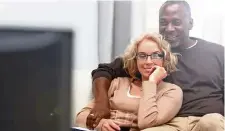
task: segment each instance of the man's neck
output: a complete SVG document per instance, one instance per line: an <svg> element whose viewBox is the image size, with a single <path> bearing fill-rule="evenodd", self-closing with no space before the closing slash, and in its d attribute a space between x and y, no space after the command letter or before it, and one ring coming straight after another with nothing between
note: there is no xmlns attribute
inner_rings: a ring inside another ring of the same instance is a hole
<svg viewBox="0 0 225 131"><path fill-rule="evenodd" d="M186 49L187 49L192 46L196 43L196 41L189 38L182 43L184 44L181 44L181 46L174 48L172 48L172 51L175 52L180 52Z"/></svg>

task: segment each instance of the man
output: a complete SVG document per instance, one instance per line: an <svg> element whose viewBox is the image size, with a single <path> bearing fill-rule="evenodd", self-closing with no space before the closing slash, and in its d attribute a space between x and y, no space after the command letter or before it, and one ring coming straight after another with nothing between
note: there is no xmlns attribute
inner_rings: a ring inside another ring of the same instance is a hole
<svg viewBox="0 0 225 131"><path fill-rule="evenodd" d="M176 84L182 88L184 95L182 108L175 119L164 125L147 129L149 131L175 131L179 130L196 131L223 131L224 129L223 125L224 105L223 97L224 89L224 47L201 39L189 37L189 32L193 26L193 20L191 17L190 5L184 1L166 1L161 7L159 11L159 31L170 44L174 53L179 53L177 71L169 75L165 80L166 81ZM106 64L99 64L98 68L92 72L93 80L93 91L96 101L96 105L87 118L87 127L94 128L102 118L107 118L110 116L109 111L109 106L107 93L111 80L117 77L127 76L126 72L123 68L123 63L121 58L117 58L112 63Z"/></svg>

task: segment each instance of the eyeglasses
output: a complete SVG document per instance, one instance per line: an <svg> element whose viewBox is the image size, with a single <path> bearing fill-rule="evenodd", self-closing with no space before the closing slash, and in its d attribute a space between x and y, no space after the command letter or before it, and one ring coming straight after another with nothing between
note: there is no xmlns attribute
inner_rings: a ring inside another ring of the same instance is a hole
<svg viewBox="0 0 225 131"><path fill-rule="evenodd" d="M136 58L140 60L147 60L149 56L150 56L151 60L157 60L165 58L164 57L164 53L160 53L156 52L150 55L149 55L145 53L141 52L139 52L138 54L137 52Z"/></svg>

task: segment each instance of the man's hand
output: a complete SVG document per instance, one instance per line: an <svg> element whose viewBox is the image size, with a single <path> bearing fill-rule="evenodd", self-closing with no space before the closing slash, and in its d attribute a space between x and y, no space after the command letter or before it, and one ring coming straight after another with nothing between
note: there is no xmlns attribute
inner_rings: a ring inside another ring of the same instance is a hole
<svg viewBox="0 0 225 131"><path fill-rule="evenodd" d="M93 129L99 124L100 120L104 118L105 119L111 118L110 117L110 112L109 108L104 106L105 105L100 104L96 104L96 105L91 111L87 118L86 124L87 128L92 129Z"/></svg>
<svg viewBox="0 0 225 131"><path fill-rule="evenodd" d="M93 129L99 124L100 120L104 118L104 119L108 119L110 116L109 100L108 95L108 90L110 86L111 81L106 78L102 77L98 77L100 78L96 78L93 82L93 92L95 99L95 104L93 108L87 118L86 125L89 129Z"/></svg>

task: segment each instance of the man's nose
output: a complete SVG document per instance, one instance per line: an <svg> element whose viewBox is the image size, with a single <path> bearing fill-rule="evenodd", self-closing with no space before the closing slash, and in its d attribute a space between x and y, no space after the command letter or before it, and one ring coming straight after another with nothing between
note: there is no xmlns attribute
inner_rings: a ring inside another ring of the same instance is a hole
<svg viewBox="0 0 225 131"><path fill-rule="evenodd" d="M170 32L175 30L174 26L170 23L166 26L166 31Z"/></svg>

